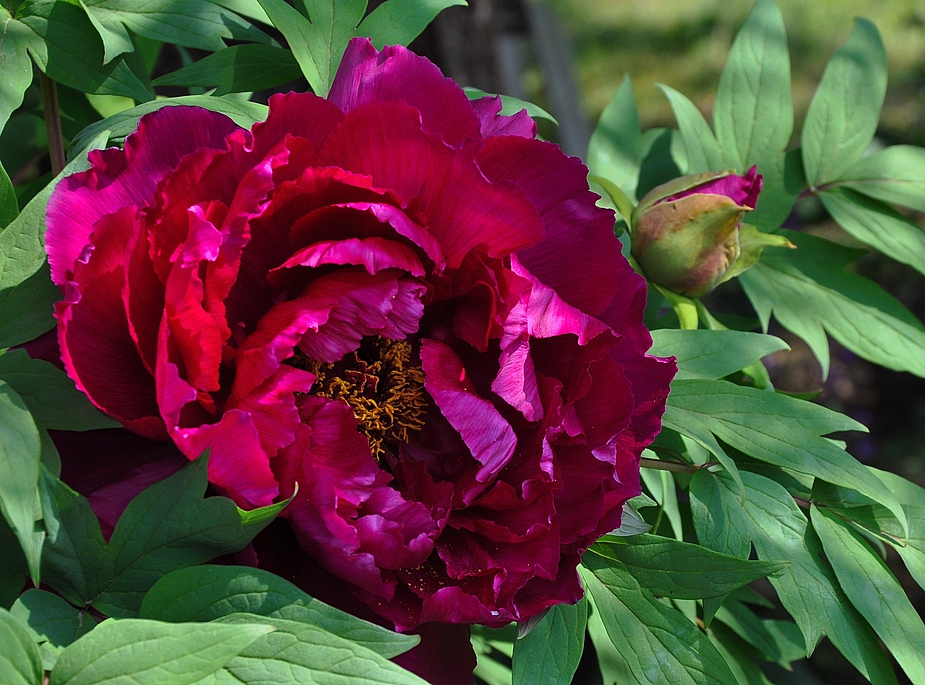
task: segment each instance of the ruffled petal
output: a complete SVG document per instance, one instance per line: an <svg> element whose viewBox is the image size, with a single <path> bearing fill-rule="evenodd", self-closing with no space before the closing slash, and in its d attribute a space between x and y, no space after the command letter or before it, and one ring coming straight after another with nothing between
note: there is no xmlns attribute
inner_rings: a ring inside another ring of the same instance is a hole
<svg viewBox="0 0 925 685"><path fill-rule="evenodd" d="M478 139L480 126L467 97L455 82L445 77L433 63L401 46L387 46L379 53L367 38L355 38L349 43L331 87L328 100L347 113L367 104L402 100L419 111L421 126L424 131L440 136L447 145L458 147L467 139Z"/></svg>
<svg viewBox="0 0 925 685"><path fill-rule="evenodd" d="M524 108L513 115L500 115L503 105L500 96L488 96L472 101L472 107L479 118L482 138L485 139L494 136L514 136L532 139L536 137L537 129L535 123Z"/></svg>

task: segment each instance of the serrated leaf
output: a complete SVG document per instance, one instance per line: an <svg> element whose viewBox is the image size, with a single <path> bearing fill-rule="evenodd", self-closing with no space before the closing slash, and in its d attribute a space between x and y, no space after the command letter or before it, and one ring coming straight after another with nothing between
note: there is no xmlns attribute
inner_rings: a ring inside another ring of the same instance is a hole
<svg viewBox="0 0 925 685"><path fill-rule="evenodd" d="M22 103L25 92L31 83L33 77L32 64L26 48L37 49L39 40L32 31L16 19L5 9L0 6L0 132L4 128L10 116Z"/></svg>
<svg viewBox="0 0 925 685"><path fill-rule="evenodd" d="M567 685L571 683L583 653L588 610L587 599L572 605L559 604L552 607L527 635L515 640L512 663L513 685Z"/></svg>
<svg viewBox="0 0 925 685"><path fill-rule="evenodd" d="M207 485L208 459L204 456L188 464L175 474L147 488L129 503L113 530L101 572L106 584L93 599L93 606L107 615L116 617L137 615L145 594L159 578L170 571L203 563L221 555L240 551L269 523L270 519L244 526L235 503L224 497L203 498Z"/></svg>
<svg viewBox="0 0 925 685"><path fill-rule="evenodd" d="M843 267L859 257L856 251L807 234L782 231L799 248L784 255L777 249L766 250L760 263L738 277L766 329L772 312L781 324L806 341L819 361L825 378L829 368L827 332L840 343L862 357L890 369L906 371L925 377L925 328L898 301L870 280L842 271Z"/></svg>
<svg viewBox="0 0 925 685"><path fill-rule="evenodd" d="M592 569L580 567L581 577L608 634L614 646L628 665L630 674L639 685L701 685L712 684L733 685L736 681L722 657L704 634L682 614L660 602L640 587L632 577L618 566L612 567L603 565Z"/></svg>
<svg viewBox="0 0 925 685"><path fill-rule="evenodd" d="M81 4L93 21L105 46L105 63L124 52L131 51L132 47L129 31L153 40L211 51L219 50L225 47L223 40L228 38L259 42L269 42L269 38L237 14L210 0L147 0L142 5L135 0L81 0Z"/></svg>
<svg viewBox="0 0 925 685"><path fill-rule="evenodd" d="M464 87L463 90L470 100L476 100L486 97L501 97L502 107L499 114L504 115L512 115L522 110L526 110L528 115L534 119L544 119L558 126L557 120L544 109L533 103L511 96L491 93L472 87Z"/></svg>
<svg viewBox="0 0 925 685"><path fill-rule="evenodd" d="M819 198L833 219L854 237L898 261L910 265L921 273L925 273L925 231L915 223L900 214L888 205L876 200L868 198L847 188L833 188L817 194Z"/></svg>
<svg viewBox="0 0 925 685"><path fill-rule="evenodd" d="M746 487L746 501L737 513L735 525L744 530L755 546L759 559L790 561L792 565L770 579L783 605L799 625L805 639L807 655L811 653L824 633L850 662L874 685L892 685L896 683L895 675L872 630L849 602L838 583L832 570L821 558L822 547L812 530L808 528L806 519L783 486L760 475L743 472L742 477ZM720 481L721 487L727 487L726 481Z"/></svg>
<svg viewBox="0 0 925 685"><path fill-rule="evenodd" d="M36 539L37 532L34 525L38 503L37 488L39 473L40 439L37 427L23 401L7 383L0 381L0 511L19 541L25 555L33 581L37 584L39 579L39 564L41 549L41 535Z"/></svg>
<svg viewBox="0 0 925 685"><path fill-rule="evenodd" d="M925 212L925 148L908 145L897 145L888 147L859 160L842 174L840 178L834 185L846 187L882 201L901 205Z"/></svg>
<svg viewBox="0 0 925 685"><path fill-rule="evenodd" d="M718 379L745 368L764 357L777 351L790 349L782 339L771 336L747 332L724 330L691 330L661 329L652 331L653 343L650 354L657 356L675 356L678 364L676 379Z"/></svg>
<svg viewBox="0 0 925 685"><path fill-rule="evenodd" d="M275 684L323 682L330 685L355 685L359 683L390 685L426 685L425 681L374 652L364 647L310 624L244 613L228 615L208 625L261 624L274 627L275 631L256 640L223 667L238 682Z"/></svg>
<svg viewBox="0 0 925 685"><path fill-rule="evenodd" d="M74 383L65 372L43 360L30 358L24 349L13 349L0 356L0 379L10 385L22 399L39 427L46 429L76 431L121 427L119 423L107 417L94 407L83 393L77 390Z"/></svg>
<svg viewBox="0 0 925 685"><path fill-rule="evenodd" d="M3 647L0 657L0 681L6 685L41 685L43 676L41 657L38 649L28 632L10 613L4 609L0 608L0 643Z"/></svg>
<svg viewBox="0 0 925 685"><path fill-rule="evenodd" d="M51 79L83 92L126 96L139 101L153 100L153 95L121 58L104 64L103 45L95 29L83 9L71 3L52 0L30 0L23 9L18 19L40 38L31 49L32 54L41 70Z"/></svg>
<svg viewBox="0 0 925 685"><path fill-rule="evenodd" d="M186 621L208 621L236 613L247 613L308 623L361 645L387 658L391 658L414 647L420 641L417 636L399 634L337 610L310 596L291 583L273 574L259 569L231 566L210 566L206 565L171 572L158 580L146 594L140 610L141 617L173 622Z"/></svg>
<svg viewBox="0 0 925 685"><path fill-rule="evenodd" d="M419 35L441 11L452 6L467 6L466 0L389 0L376 7L360 24L356 30L356 35L368 36L379 51L386 45L407 45Z"/></svg>
<svg viewBox="0 0 925 685"><path fill-rule="evenodd" d="M100 685L112 683L148 683L160 685L189 685L220 669L251 643L273 630L272 626L253 624L224 625L216 624L173 624L137 619L108 619L62 652L51 674L50 685Z"/></svg>
<svg viewBox="0 0 925 685"><path fill-rule="evenodd" d="M809 106L803 128L801 140L806 178L811 188L836 179L859 158L875 134L886 90L887 76L886 54L876 27L866 19L858 18L847 42L833 56L827 65L819 86Z"/></svg>
<svg viewBox="0 0 925 685"><path fill-rule="evenodd" d="M862 425L847 417L820 406L781 395L719 381L682 380L673 382L665 414L674 424L698 426L745 453L769 463L821 478L829 482L857 490L887 507L905 525L901 505L887 487L863 465L842 449L820 436L843 430L866 430Z"/></svg>
<svg viewBox="0 0 925 685"><path fill-rule="evenodd" d="M586 566L595 567L588 555L596 555L619 563L641 586L656 595L676 599L697 599L720 596L779 571L789 565L781 562L757 562L722 553L694 544L650 534L642 534L629 539L620 539L607 536L593 545L583 557Z"/></svg>
<svg viewBox="0 0 925 685"><path fill-rule="evenodd" d="M138 121L146 114L166 106L194 106L201 107L224 114L240 126L248 129L256 122L266 119L268 109L266 105L250 102L244 102L215 96L193 95L158 100L146 103L117 113L85 128L75 137L71 144L71 150L79 150L91 140L103 139L104 142L119 143L138 128ZM86 156L85 151L72 154L72 159L76 161Z"/></svg>
<svg viewBox="0 0 925 685"><path fill-rule="evenodd" d="M216 96L236 92L246 92L272 88L297 79L302 75L297 62L290 51L268 45L244 44L222 49L178 70L162 76L151 82L155 86L183 86L216 87Z"/></svg>
<svg viewBox="0 0 925 685"><path fill-rule="evenodd" d="M871 625L910 679L916 685L925 684L925 662L921 659L925 651L925 624L896 578L877 554L857 533L833 514L812 505L811 512L813 526L820 538L827 557L843 590L855 607Z"/></svg>
<svg viewBox="0 0 925 685"><path fill-rule="evenodd" d="M678 124L680 133L686 150L687 168L681 170L688 174L711 171L718 171L734 165L731 152L724 152L702 114L688 98L674 89L664 84L655 84L661 89L668 99Z"/></svg>
<svg viewBox="0 0 925 685"><path fill-rule="evenodd" d="M89 164L86 155L89 151L105 144L104 136L98 135L86 140L86 144L78 155L66 166L62 172L28 203L18 217L0 233L0 296L21 283L37 272L45 261L44 242L45 225L44 220L45 206L55 186L60 179L66 176L88 168Z"/></svg>
<svg viewBox="0 0 925 685"><path fill-rule="evenodd" d="M43 469L39 481L46 536L42 551L42 580L75 606L84 606L101 588L100 570L102 565L106 547L98 521L86 499L79 495L62 482Z"/></svg>
<svg viewBox="0 0 925 685"><path fill-rule="evenodd" d="M39 589L29 589L18 598L11 610L11 615L34 632L40 641L46 641L59 648L66 647L94 627L97 623L88 613L73 606L58 595Z"/></svg>
<svg viewBox="0 0 925 685"><path fill-rule="evenodd" d="M721 148L734 152L738 171L743 172L757 163L760 170L787 147L793 130L793 112L790 81L790 64L785 27L780 10L774 0L759 0L737 35L719 81L713 115L716 136Z"/></svg>

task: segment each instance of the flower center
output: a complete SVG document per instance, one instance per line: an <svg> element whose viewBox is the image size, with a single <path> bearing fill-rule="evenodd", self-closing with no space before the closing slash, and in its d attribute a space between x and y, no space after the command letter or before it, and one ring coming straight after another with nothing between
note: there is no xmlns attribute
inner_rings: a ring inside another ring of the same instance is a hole
<svg viewBox="0 0 925 685"><path fill-rule="evenodd" d="M359 424L358 428L367 438L373 455L378 461L385 455L386 445L407 443L410 433L422 429L427 405L424 393L424 373L420 366L411 365L412 345L408 341L374 337L365 339L359 349L333 364L326 364L306 357L296 349L293 364L312 372L316 377L309 394L343 401L350 406Z"/></svg>

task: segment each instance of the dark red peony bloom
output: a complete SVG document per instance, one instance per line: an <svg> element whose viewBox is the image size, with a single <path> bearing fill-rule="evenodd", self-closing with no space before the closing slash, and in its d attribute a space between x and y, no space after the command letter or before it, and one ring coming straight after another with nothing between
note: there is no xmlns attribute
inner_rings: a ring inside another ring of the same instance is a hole
<svg viewBox="0 0 925 685"><path fill-rule="evenodd" d="M500 116L498 99L472 101L429 62L398 46L379 52L359 38L347 50L329 98L295 93L272 97L268 119L247 132L219 114L198 108L166 107L145 117L122 149L91 152L92 168L60 182L48 206L47 246L53 278L66 294L56 309L61 354L69 374L98 407L144 437L172 440L189 459L211 447L210 481L242 506L256 508L299 492L285 513L301 546L372 609L404 631L428 622L500 624L527 619L553 604L576 601L582 594L575 569L584 548L620 523L623 502L639 493L638 455L657 433L675 364L646 355L651 340L642 323L645 285L621 256L611 212L596 207L580 161L537 139L528 115Z"/></svg>

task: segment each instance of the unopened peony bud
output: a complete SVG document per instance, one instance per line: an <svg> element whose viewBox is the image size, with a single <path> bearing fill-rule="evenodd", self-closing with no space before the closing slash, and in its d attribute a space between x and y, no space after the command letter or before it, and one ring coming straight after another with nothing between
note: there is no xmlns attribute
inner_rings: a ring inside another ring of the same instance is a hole
<svg viewBox="0 0 925 685"><path fill-rule="evenodd" d="M725 279L741 255L740 227L744 214L755 209L763 178L753 166L744 177L728 171L710 172L682 177L652 189L641 201L632 216L632 254L648 279L665 288L690 297L701 297Z"/></svg>

